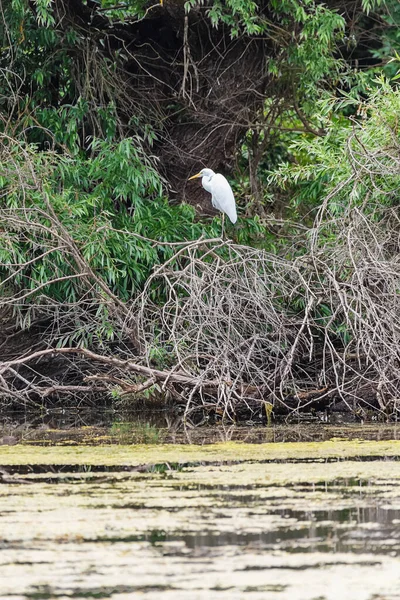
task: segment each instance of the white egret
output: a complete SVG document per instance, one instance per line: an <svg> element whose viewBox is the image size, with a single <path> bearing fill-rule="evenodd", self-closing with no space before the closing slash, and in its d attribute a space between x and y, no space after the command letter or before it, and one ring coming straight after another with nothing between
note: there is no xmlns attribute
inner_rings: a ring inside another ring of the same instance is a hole
<svg viewBox="0 0 400 600"><path fill-rule="evenodd" d="M231 187L226 178L221 174L217 174L211 169L206 168L189 178L189 180L202 177L202 185L205 190L211 193L212 197L211 199L213 207L220 211L228 216L233 225L237 220L237 216L235 200Z"/></svg>

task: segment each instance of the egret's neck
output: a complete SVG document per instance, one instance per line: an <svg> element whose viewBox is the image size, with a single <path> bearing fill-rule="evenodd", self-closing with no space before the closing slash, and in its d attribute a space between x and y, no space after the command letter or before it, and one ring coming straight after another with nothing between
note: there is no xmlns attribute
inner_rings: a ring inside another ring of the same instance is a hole
<svg viewBox="0 0 400 600"><path fill-rule="evenodd" d="M202 177L202 185L205 190L211 192L211 182L214 175L208 175Z"/></svg>

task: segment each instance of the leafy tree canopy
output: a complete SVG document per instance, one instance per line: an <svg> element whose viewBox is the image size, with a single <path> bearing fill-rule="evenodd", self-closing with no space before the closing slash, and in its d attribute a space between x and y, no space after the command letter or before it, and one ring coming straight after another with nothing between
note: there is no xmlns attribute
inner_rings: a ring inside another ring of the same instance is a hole
<svg viewBox="0 0 400 600"><path fill-rule="evenodd" d="M357 104L377 85L374 78L383 63L392 76L396 65L388 61L399 49L398 23L400 15L397 1L364 0L351 2L306 0L232 0L194 1L168 0L158 3L137 0L118 3L108 0L80 0L53 2L49 0L13 0L4 4L1 18L0 107L4 168L2 174L2 209L29 207L28 220L34 220L43 206L40 191L17 185L27 152L56 213L78 244L83 255L116 293L126 299L140 290L153 266L168 256L169 248L161 243L196 239L201 235L219 235L219 219L211 222L209 197L199 188L185 182L197 167L208 165L233 177L241 217L239 229L230 233L240 242L274 250L282 241L267 223L268 215L296 217L319 204L326 182L342 176L337 168L341 144L351 125L349 117L357 114ZM21 271L13 283L30 288L44 284L54 267L60 278L70 272L61 250L37 261L34 272ZM25 262L38 250L35 236L14 236L12 246L2 247L2 264L10 264L16 255ZM79 282L65 281L45 289L58 300L79 295ZM285 180L301 186L291 198L277 185ZM273 178L269 174L279 163L286 163ZM159 247L137 235L160 241ZM328 145L332 154L323 154Z"/></svg>

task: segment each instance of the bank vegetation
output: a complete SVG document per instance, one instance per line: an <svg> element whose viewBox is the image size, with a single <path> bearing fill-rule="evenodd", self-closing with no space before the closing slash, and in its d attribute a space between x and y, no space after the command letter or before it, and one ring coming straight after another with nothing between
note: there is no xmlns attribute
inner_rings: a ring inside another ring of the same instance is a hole
<svg viewBox="0 0 400 600"><path fill-rule="evenodd" d="M238 421L339 410L360 418L394 419L398 417L400 392L399 349L399 281L400 93L397 83L400 12L397 2L286 0L255 3L245 0L201 2L169 0L154 5L138 0L113 5L109 0L62 2L15 0L1 5L0 105L0 393L2 406L64 406L123 402L133 406L139 397L168 406L191 424L222 418ZM239 221L222 239L220 216L213 213L207 193L186 179L203 165L228 175L238 203Z"/></svg>

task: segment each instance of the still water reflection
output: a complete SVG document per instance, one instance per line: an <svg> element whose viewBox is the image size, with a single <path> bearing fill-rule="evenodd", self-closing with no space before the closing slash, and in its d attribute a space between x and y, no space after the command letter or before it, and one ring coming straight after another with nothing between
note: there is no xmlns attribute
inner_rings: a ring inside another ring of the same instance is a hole
<svg viewBox="0 0 400 600"><path fill-rule="evenodd" d="M164 409L145 410L142 406L141 410L88 409L47 409L43 412L16 411L7 413L3 412L0 416L0 444L11 444L19 441L34 442L39 444L63 442L104 443L106 437L110 443L138 443L207 444L231 441L239 441L249 443L301 442L324 441L334 438L376 440L400 440L400 425L396 423L381 423L375 422L363 423L346 422L347 415L343 415L340 423L322 422L313 418L311 422L298 421L294 416L290 423L284 422L268 427L261 423L235 424L228 421L211 426L193 427L186 426L181 416L173 416Z"/></svg>

